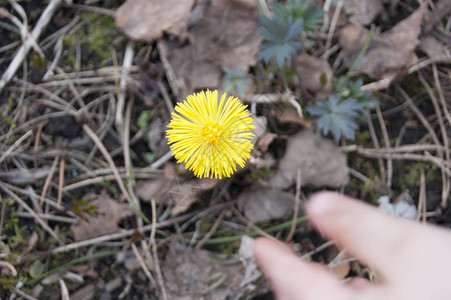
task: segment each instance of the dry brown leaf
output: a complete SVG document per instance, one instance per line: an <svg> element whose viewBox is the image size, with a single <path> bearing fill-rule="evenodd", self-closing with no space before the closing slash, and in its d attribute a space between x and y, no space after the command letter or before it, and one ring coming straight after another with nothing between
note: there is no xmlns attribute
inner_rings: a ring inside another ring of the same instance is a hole
<svg viewBox="0 0 451 300"><path fill-rule="evenodd" d="M380 38L374 39L367 54L358 68L358 72L367 74L374 78L379 79L388 78L392 79L401 71L415 62L416 60L415 50L419 42L418 37L421 31L421 26L425 10L424 6L418 9L407 18L399 23L391 29L381 34Z"/></svg>
<svg viewBox="0 0 451 300"><path fill-rule="evenodd" d="M162 269L163 276L169 299L200 299L211 300L232 299L237 299L233 296L238 290L243 289L239 285L243 276L242 273L242 265L238 261L231 263L230 259L224 260L215 257L214 253L204 250L192 249L180 244L176 244L171 247Z"/></svg>
<svg viewBox="0 0 451 300"><path fill-rule="evenodd" d="M426 53L430 58L437 62L451 63L451 45L445 45L434 36L432 35L428 35L421 38L419 45L419 49Z"/></svg>
<svg viewBox="0 0 451 300"><path fill-rule="evenodd" d="M172 66L174 66L174 71L176 76L179 80L183 80L190 93L199 89L214 89L219 86L221 78L221 69L211 61L206 59L194 51L194 46L188 45L180 48L179 49L175 43L168 43L169 55L169 60Z"/></svg>
<svg viewBox="0 0 451 300"><path fill-rule="evenodd" d="M151 41L160 38L166 30L176 31L175 27L178 22L186 23L189 13L195 0L186 0L182 1L174 0L127 0L124 4L119 7L116 13L116 22L117 26L124 30L129 37L136 40Z"/></svg>
<svg viewBox="0 0 451 300"><path fill-rule="evenodd" d="M349 262L344 262L337 265L330 269L330 270L337 278L342 279L346 278L346 277L349 273L351 268Z"/></svg>
<svg viewBox="0 0 451 300"><path fill-rule="evenodd" d="M286 151L279 164L279 173L271 179L272 186L287 187L296 182L297 170L300 169L302 178L301 182L302 186L309 185L316 187L332 187L337 188L345 185L349 183L349 178L348 169L345 156L332 141L312 132L311 130L304 130L292 136L288 140Z"/></svg>
<svg viewBox="0 0 451 300"><path fill-rule="evenodd" d="M198 200L198 195L200 192L212 189L218 181L217 179L204 178L182 182L179 181L176 177L172 179L161 177L162 178L141 181L136 184L134 188L135 193L141 200L149 202L153 200L157 203L167 203L173 206L171 210L171 215L177 215L185 211L190 208L190 206Z"/></svg>
<svg viewBox="0 0 451 300"><path fill-rule="evenodd" d="M264 133L260 138L257 143L257 147L262 151L265 152L267 151L269 146L272 142L278 135L274 133Z"/></svg>
<svg viewBox="0 0 451 300"><path fill-rule="evenodd" d="M253 116L253 125L255 125L255 129L252 131L254 135L253 139L252 140L252 144L254 144L255 145L260 138L262 136L263 136L266 131L268 122L266 117L264 116L257 116L259 117Z"/></svg>
<svg viewBox="0 0 451 300"><path fill-rule="evenodd" d="M294 204L294 200L292 195L284 192L280 189L271 187L266 187L259 184L254 184L239 195L237 201L238 207L252 223L267 221L275 219L282 219L290 216L292 212Z"/></svg>
<svg viewBox="0 0 451 300"><path fill-rule="evenodd" d="M309 57L299 56L296 60L294 64L295 71L302 87L312 93L316 95L316 97L320 99L325 98L331 93L332 89L332 78L333 74L332 69L327 61L320 60L314 57Z"/></svg>
<svg viewBox="0 0 451 300"><path fill-rule="evenodd" d="M205 11L202 17L189 31L189 38L195 50L195 56L216 62L221 66L225 68L239 68L246 72L250 66L256 64L256 57L262 39L256 30L258 25L259 12L256 8L241 4L235 1L225 0L214 0L211 4Z"/></svg>
<svg viewBox="0 0 451 300"><path fill-rule="evenodd" d="M383 9L382 4L380 0L345 0L343 4L343 9L347 15L351 15L349 19L352 22L356 22L363 25L367 25L371 23Z"/></svg>
<svg viewBox="0 0 451 300"><path fill-rule="evenodd" d="M124 218L133 215L134 211L126 204L119 203L110 198L105 192L99 195L90 195L87 197L87 201L92 200L89 205L98 208L90 214L84 213L82 217L78 216L76 222L71 227L76 241L92 238L99 236L116 232L121 228L118 225L119 221Z"/></svg>

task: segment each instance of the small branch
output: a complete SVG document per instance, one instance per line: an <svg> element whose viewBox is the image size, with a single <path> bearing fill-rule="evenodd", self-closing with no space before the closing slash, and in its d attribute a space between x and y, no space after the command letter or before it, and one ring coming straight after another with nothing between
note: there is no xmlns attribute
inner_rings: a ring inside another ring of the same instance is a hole
<svg viewBox="0 0 451 300"><path fill-rule="evenodd" d="M7 83L8 84L27 55L34 42L38 40L44 27L46 27L52 18L53 15L61 3L61 0L51 0L50 2L40 17L36 25L31 34L28 38L22 45L17 52L7 69L3 74L0 80L0 94L3 90Z"/></svg>
<svg viewBox="0 0 451 300"><path fill-rule="evenodd" d="M286 242L288 242L293 238L296 226L296 221L298 217L300 204L301 183L301 170L302 169L298 168L297 173L296 190L294 207L293 218L289 233L287 237L286 238Z"/></svg>

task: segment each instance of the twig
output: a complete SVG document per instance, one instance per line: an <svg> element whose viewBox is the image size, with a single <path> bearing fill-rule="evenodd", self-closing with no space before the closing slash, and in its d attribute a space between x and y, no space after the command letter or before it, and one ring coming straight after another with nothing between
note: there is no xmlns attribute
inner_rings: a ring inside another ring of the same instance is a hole
<svg viewBox="0 0 451 300"><path fill-rule="evenodd" d="M179 80L175 74L174 70L172 66L169 61L169 57L166 43L160 39L157 42L157 47L160 58L167 78L172 91L178 99L187 95L188 90L183 81L184 80Z"/></svg>
<svg viewBox="0 0 451 300"><path fill-rule="evenodd" d="M59 238L53 230L43 221L41 217L34 212L24 201L13 192L4 184L0 181L0 188L2 189L9 195L21 206L31 214L35 219L43 228L45 230L54 238L59 242L63 244L64 244Z"/></svg>
<svg viewBox="0 0 451 300"><path fill-rule="evenodd" d="M0 80L0 94L6 85L10 81L25 58L34 42L38 40L44 27L49 23L53 15L60 4L62 0L51 0L37 22L31 34L28 38L22 45L17 52L7 69L3 74Z"/></svg>
<svg viewBox="0 0 451 300"><path fill-rule="evenodd" d="M450 159L449 142L447 136L448 135L442 116L439 103L432 89L424 78L420 73L419 78L422 83L425 87L429 95L434 108L435 112L437 116L440 129L443 141L445 148L445 158L449 163ZM446 208L449 192L449 181L444 172L442 172L442 199L441 206ZM440 84L438 80L438 84L437 88L440 88ZM439 152L441 159L443 156ZM437 75L437 81L438 79L438 73Z"/></svg>
<svg viewBox="0 0 451 300"><path fill-rule="evenodd" d="M135 244L136 243L132 242L131 245L133 252L138 262L145 274L153 285L156 286L156 282L149 270L149 269L146 264Z"/></svg>
<svg viewBox="0 0 451 300"><path fill-rule="evenodd" d="M160 291L162 295L162 300L166 300L168 299L165 286L163 280L158 257L158 249L155 240L156 227L157 213L155 201L152 199L151 203L152 213L152 228L149 239L149 242L152 247L152 251L155 268L157 275L157 277L158 283L160 287Z"/></svg>
<svg viewBox="0 0 451 300"><path fill-rule="evenodd" d="M127 230L124 230L118 233L109 234L94 238L77 242L60 247L54 249L49 251L51 255L52 254L60 253L80 248L97 244L104 242L123 238L131 236L136 233L136 229L131 229ZM142 232L146 232L150 231L154 228L157 229L167 227L180 222L190 219L200 213L199 212L193 212L171 219L163 221L153 224L147 225L142 228ZM224 203L216 206L205 209L201 213L207 213L224 207Z"/></svg>
<svg viewBox="0 0 451 300"><path fill-rule="evenodd" d="M195 249L201 249L204 243L216 232L224 217L224 210L222 210L219 215L212 227L210 229L204 236L197 244L195 247Z"/></svg>
<svg viewBox="0 0 451 300"><path fill-rule="evenodd" d="M157 169L158 168L171 159L172 155L172 153L173 152L169 151L161 157L156 161L149 166L149 168L153 169Z"/></svg>
<svg viewBox="0 0 451 300"><path fill-rule="evenodd" d="M172 114L170 113L174 112L174 108L169 96L165 87L161 81L158 81L157 83L159 90L162 95L169 113Z"/></svg>
<svg viewBox="0 0 451 300"><path fill-rule="evenodd" d="M93 141L97 146L109 164L111 168L121 191L126 198L131 204L135 204L128 193L127 189L126 189L118 170L113 160L109 154L107 149L105 147L101 141L94 132L90 129L88 125L84 124L83 129Z"/></svg>
<svg viewBox="0 0 451 300"><path fill-rule="evenodd" d="M379 150L380 146L377 135L376 134L373 123L371 119L371 117L368 112L366 115L366 117L368 126L371 137L375 148ZM386 182L386 178L385 177L386 173L384 164L381 158L379 158L378 161L381 177L382 182Z"/></svg>
<svg viewBox="0 0 451 300"><path fill-rule="evenodd" d="M44 202L44 199L46 195L51 182L58 163L59 157L57 156L54 160L51 167L47 177L46 178L41 195L40 202L40 206L42 206Z"/></svg>
<svg viewBox="0 0 451 300"><path fill-rule="evenodd" d="M295 231L296 225L296 221L298 217L300 204L301 181L301 170L302 169L298 168L297 173L296 190L294 207L293 218L289 233L286 238L286 242L288 242L293 238Z"/></svg>
<svg viewBox="0 0 451 300"><path fill-rule="evenodd" d="M32 135L33 131L31 130L30 130L27 132L22 136L6 151L3 154L0 158L0 163L10 155L21 143L31 135Z"/></svg>
<svg viewBox="0 0 451 300"><path fill-rule="evenodd" d="M390 142L387 129L383 118L382 113L379 107L377 107L376 110L377 117L379 122L382 133L383 139L386 147L390 149ZM386 183L387 187L391 188L392 183L393 169L393 162L391 159L387 159L387 172Z"/></svg>
<svg viewBox="0 0 451 300"><path fill-rule="evenodd" d="M329 31L328 33L324 52L328 52L327 51L330 47L332 40L333 34L335 30L336 25L338 21L339 16L344 2L344 0L339 0L336 7L331 23L331 26L329 27ZM324 60L327 60L328 58L329 57L324 57Z"/></svg>
<svg viewBox="0 0 451 300"><path fill-rule="evenodd" d="M58 192L57 201L58 205L61 205L62 201L63 192L64 182L65 162L65 158L61 158L60 163L59 173Z"/></svg>
<svg viewBox="0 0 451 300"><path fill-rule="evenodd" d="M123 116L122 114L124 109L125 103L125 98L127 86L127 77L131 66L133 61L134 54L133 47L134 43L130 41L127 45L124 56L123 64L120 76L120 79L118 95L118 100L115 119L116 119L116 125L122 128L122 120Z"/></svg>

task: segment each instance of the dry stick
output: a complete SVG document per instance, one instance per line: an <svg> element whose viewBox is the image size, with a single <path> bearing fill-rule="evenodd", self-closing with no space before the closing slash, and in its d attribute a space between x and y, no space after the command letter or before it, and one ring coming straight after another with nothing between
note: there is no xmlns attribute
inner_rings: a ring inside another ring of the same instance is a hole
<svg viewBox="0 0 451 300"><path fill-rule="evenodd" d="M7 69L3 74L0 80L0 94L6 85L10 81L25 58L34 42L38 40L44 27L50 22L54 13L60 4L62 0L51 0L37 22L36 25L28 38L21 46L10 64Z"/></svg>
<svg viewBox="0 0 451 300"><path fill-rule="evenodd" d="M13 198L21 206L30 213L41 226L54 238L59 242L63 244L64 244L59 238L53 230L44 222L40 216L35 213L33 209L31 209L26 202L25 202L13 192L4 184L0 181L0 188Z"/></svg>
<svg viewBox="0 0 451 300"><path fill-rule="evenodd" d="M30 130L21 137L6 151L3 154L0 158L0 164L4 160L26 139L31 135L32 135L33 131L31 130Z"/></svg>
<svg viewBox="0 0 451 300"><path fill-rule="evenodd" d="M388 134L382 114L382 113L379 107L377 107L376 110L377 117L379 122L383 137L385 146L390 149L390 142ZM391 188L392 183L393 169L393 162L391 159L387 159L387 174L386 183L389 188Z"/></svg>
<svg viewBox="0 0 451 300"><path fill-rule="evenodd" d="M376 134L375 131L373 123L371 119L371 117L368 112L366 115L366 117L369 130L374 146L376 149L380 149L380 145ZM382 179L381 177L382 182L386 182L386 178L385 177L386 173L384 164L381 158L378 158L378 162L381 175Z"/></svg>
<svg viewBox="0 0 451 300"><path fill-rule="evenodd" d="M60 162L59 175L58 193L57 200L58 205L61 205L62 201L63 192L64 182L65 163L65 158L61 158Z"/></svg>
<svg viewBox="0 0 451 300"><path fill-rule="evenodd" d="M381 153L359 149L357 152L359 154L371 158L388 158L396 160L405 160L422 161L435 163L439 168L449 176L451 176L451 169L446 166L447 162L432 155L427 152L423 155L404 153L405 154L387 153L381 152Z"/></svg>
<svg viewBox="0 0 451 300"><path fill-rule="evenodd" d="M419 197L417 213L416 220L419 221L420 219L421 214L422 216L422 222L425 223L426 221L426 211L427 207L426 202L426 183L424 170L421 170L420 179L420 186Z"/></svg>
<svg viewBox="0 0 451 300"><path fill-rule="evenodd" d="M231 209L233 212L238 218L239 219L248 226L252 227L257 233L263 236L274 240L275 238L269 234L265 231L261 229L257 226L251 222L238 211L235 206L231 206Z"/></svg>
<svg viewBox="0 0 451 300"><path fill-rule="evenodd" d="M124 230L118 233L109 234L94 238L77 242L60 247L49 251L49 254L53 254L60 253L68 251L109 241L117 239L125 238L131 236L136 233L136 229L131 229L127 230ZM167 227L180 222L190 219L199 214L207 214L218 209L222 208L229 204L221 204L211 207L205 209L200 212L195 212L186 214L182 216L177 217L157 223L147 225L142 228L142 232L150 231L154 228L154 230L161 228Z"/></svg>
<svg viewBox="0 0 451 300"><path fill-rule="evenodd" d="M441 85L438 75L438 71L436 66L437 65L433 64L433 74L440 101L447 120L450 127L451 125L451 116L448 109ZM442 120L443 126L440 123L442 134L442 138L444 143L446 159L449 163L451 159L450 154L449 143L448 136L444 122ZM448 198L450 192L451 186L451 180L448 176L446 188L444 192L444 198ZM440 108L437 109L440 111Z"/></svg>
<svg viewBox="0 0 451 300"><path fill-rule="evenodd" d="M157 214L156 205L154 199L151 199L152 217L152 228L149 239L149 242L152 247L152 251L155 268L157 274L158 284L159 284L162 295L162 297L164 300L168 299L166 291L163 280L158 257L158 252L157 245L155 240L156 226Z"/></svg>
<svg viewBox="0 0 451 300"><path fill-rule="evenodd" d="M35 137L35 141L33 151L33 153L37 153L39 149L40 139L44 125L48 122L44 121L39 124L38 127Z"/></svg>
<svg viewBox="0 0 451 300"><path fill-rule="evenodd" d="M125 98L127 87L127 78L129 71L129 69L132 65L134 55L133 48L134 43L130 41L127 45L124 56L123 64L120 76L118 99L115 120L116 118L116 125L122 128L122 120L123 116L122 114L124 109L125 103Z"/></svg>
<svg viewBox="0 0 451 300"><path fill-rule="evenodd" d="M157 41L157 49L167 78L172 91L178 99L179 97L187 95L187 88L184 83L183 80L179 80L175 74L174 70L168 59L169 55L168 54L167 45L161 39Z"/></svg>
<svg viewBox="0 0 451 300"><path fill-rule="evenodd" d="M336 7L331 23L331 26L329 27L329 31L328 33L326 42L324 52L327 53L327 51L330 47L332 40L333 35L336 25L338 21L341 10L342 9L344 0L339 0ZM329 58L325 56L324 55L323 59L326 60Z"/></svg>
<svg viewBox="0 0 451 300"><path fill-rule="evenodd" d="M449 143L447 137L447 131L445 127L441 113L439 104L435 95L432 89L424 78L420 73L419 78L422 83L425 87L429 95L434 108L435 112L437 116L445 150L445 157L448 162L450 161ZM446 207L449 193L449 189L448 184L449 181L444 172L442 172L442 200L441 205L444 209Z"/></svg>
<svg viewBox="0 0 451 300"><path fill-rule="evenodd" d="M41 195L40 202L40 206L42 206L44 202L45 197L47 193L48 189L53 178L54 173L58 164L59 157L57 155L54 160L51 167L47 177L45 181Z"/></svg>
<svg viewBox="0 0 451 300"><path fill-rule="evenodd" d="M126 197L130 204L135 204L131 198L127 191L117 168L113 160L105 147L101 141L94 132L90 129L88 125L84 124L83 129L93 141L97 146L109 164L113 172L115 178L123 195Z"/></svg>
<svg viewBox="0 0 451 300"><path fill-rule="evenodd" d="M2 201L2 205L0 215L0 238L2 235L3 226L4 222L6 209L6 205L7 201L3 199L2 198L0 194L0 198Z"/></svg>
<svg viewBox="0 0 451 300"><path fill-rule="evenodd" d="M133 98L128 101L125 113L125 119L123 133L123 153L125 165L126 174L127 182L127 189L136 206L136 209L140 210L140 205L139 201L134 192L133 188L135 181L132 161L130 155L130 133L131 115L133 104L134 103ZM137 226L139 231L143 226L143 220L140 213L136 215ZM141 241L142 248L145 249L146 245L144 241Z"/></svg>
<svg viewBox="0 0 451 300"><path fill-rule="evenodd" d="M91 126L95 124L95 123L84 102L80 94L74 85L73 81L69 79L63 69L57 66L56 68L57 72L61 74L65 80L66 79L68 81L68 85L71 91L74 95L76 100L80 107L81 112L84 116L89 122Z"/></svg>
<svg viewBox="0 0 451 300"><path fill-rule="evenodd" d="M373 149L363 148L359 146L353 145L345 146L340 148L341 151L346 152L361 150L367 151L390 153L416 152L419 151L441 151L445 150L443 146L442 145L424 144L406 144L404 145L400 145L396 147L392 148L385 148Z"/></svg>
<svg viewBox="0 0 451 300"><path fill-rule="evenodd" d="M299 211L300 202L301 182L301 170L302 169L298 168L297 173L296 190L294 208L292 223L290 229L288 236L286 238L286 242L288 242L293 238L296 226L296 221L298 217Z"/></svg>
<svg viewBox="0 0 451 300"><path fill-rule="evenodd" d="M213 225L210 229L205 235L199 242L195 247L195 249L201 249L201 248L205 242L209 240L212 235L216 232L219 226L224 218L224 211L223 209L220 213L220 214Z"/></svg>
<svg viewBox="0 0 451 300"><path fill-rule="evenodd" d="M152 275L151 274L148 267L145 262L143 258L139 252L134 242L132 242L131 245L133 252L138 262L145 274L153 285L156 286L156 282Z"/></svg>
<svg viewBox="0 0 451 300"><path fill-rule="evenodd" d="M170 114L174 112L174 108L169 96L165 87L161 81L158 81L157 84L160 92L163 96L164 101Z"/></svg>
<svg viewBox="0 0 451 300"><path fill-rule="evenodd" d="M65 223L72 224L73 224L77 221L76 218L74 218L59 216L41 213L37 213L37 215L41 217L42 219L47 220ZM30 214L25 212L17 212L16 215L20 217L31 218L33 218L33 215Z"/></svg>

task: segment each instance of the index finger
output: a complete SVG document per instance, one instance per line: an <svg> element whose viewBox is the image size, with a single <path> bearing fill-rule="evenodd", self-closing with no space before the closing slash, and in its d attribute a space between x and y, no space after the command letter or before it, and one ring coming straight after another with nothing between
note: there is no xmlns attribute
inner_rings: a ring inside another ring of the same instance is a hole
<svg viewBox="0 0 451 300"><path fill-rule="evenodd" d="M373 267L386 279L398 278L397 269L405 273L406 260L413 259L417 260L428 251L425 247L429 247L422 239L431 234L435 234L435 230L416 223L387 215L370 206L336 193L324 192L313 196L307 206L307 211L312 222L324 236L334 241L364 263Z"/></svg>

